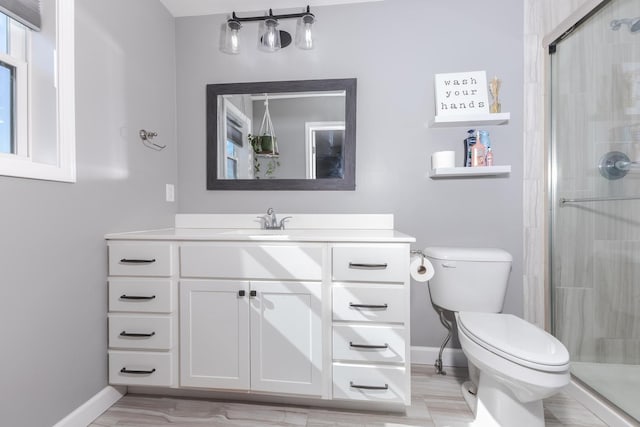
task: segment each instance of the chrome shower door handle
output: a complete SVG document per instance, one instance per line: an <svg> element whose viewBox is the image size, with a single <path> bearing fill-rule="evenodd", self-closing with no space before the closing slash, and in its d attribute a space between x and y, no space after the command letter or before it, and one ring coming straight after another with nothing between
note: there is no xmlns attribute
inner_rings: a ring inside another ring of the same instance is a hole
<svg viewBox="0 0 640 427"><path fill-rule="evenodd" d="M640 162L634 161L627 161L621 160L615 162L615 168L619 169L620 170L628 171L632 169L636 169L640 168Z"/></svg>

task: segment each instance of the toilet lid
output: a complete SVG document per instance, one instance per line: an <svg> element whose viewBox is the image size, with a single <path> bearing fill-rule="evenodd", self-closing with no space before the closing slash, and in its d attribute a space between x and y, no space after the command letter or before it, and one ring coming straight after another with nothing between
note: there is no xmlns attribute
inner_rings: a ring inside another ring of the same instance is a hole
<svg viewBox="0 0 640 427"><path fill-rule="evenodd" d="M563 344L554 337L543 330L524 320L510 314L465 312L459 312L457 317L458 324L469 338L484 348L521 365L537 367L541 370L557 370L561 367L565 367L569 362L569 353Z"/></svg>

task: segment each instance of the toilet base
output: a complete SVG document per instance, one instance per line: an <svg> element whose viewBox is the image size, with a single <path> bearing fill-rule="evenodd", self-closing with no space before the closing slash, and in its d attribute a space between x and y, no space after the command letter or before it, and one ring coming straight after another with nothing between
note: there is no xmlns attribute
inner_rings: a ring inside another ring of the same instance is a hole
<svg viewBox="0 0 640 427"><path fill-rule="evenodd" d="M472 424L473 426L492 427L516 426L529 427L545 427L542 399L526 403L520 402L505 384L490 375L487 375L481 371L476 400L475 420Z"/></svg>
<svg viewBox="0 0 640 427"><path fill-rule="evenodd" d="M461 391L464 399L474 415L476 414L477 402L477 389L475 385L474 385L472 381L465 381L461 386Z"/></svg>

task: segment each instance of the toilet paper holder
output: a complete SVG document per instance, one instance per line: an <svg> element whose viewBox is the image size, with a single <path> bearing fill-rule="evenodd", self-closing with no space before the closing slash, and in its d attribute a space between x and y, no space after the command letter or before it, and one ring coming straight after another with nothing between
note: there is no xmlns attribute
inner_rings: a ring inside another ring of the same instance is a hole
<svg viewBox="0 0 640 427"><path fill-rule="evenodd" d="M421 265L418 270L418 273L422 274L426 273L427 269L424 264L425 259L425 255L423 251L421 250L410 250L410 255L420 255L421 257Z"/></svg>
<svg viewBox="0 0 640 427"><path fill-rule="evenodd" d="M447 335L441 345L439 352L438 357L435 362L434 366L436 370L436 374L441 375L447 375L443 368L443 362L442 358L443 352L445 348L452 336L453 332L453 323L446 319L444 310L436 306L433 307L439 315L440 322L447 330ZM410 250L410 255L421 255L421 265L418 269L418 274L424 274L427 272L427 268L424 264L426 255L423 250Z"/></svg>

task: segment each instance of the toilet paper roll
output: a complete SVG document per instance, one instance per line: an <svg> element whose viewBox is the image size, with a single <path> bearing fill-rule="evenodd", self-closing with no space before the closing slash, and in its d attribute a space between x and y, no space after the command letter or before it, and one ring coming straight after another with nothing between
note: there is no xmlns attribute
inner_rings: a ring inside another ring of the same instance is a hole
<svg viewBox="0 0 640 427"><path fill-rule="evenodd" d="M446 168L451 168L455 167L455 151L440 151L438 152L434 152L431 157L431 169Z"/></svg>
<svg viewBox="0 0 640 427"><path fill-rule="evenodd" d="M418 255L411 258L410 267L410 274L413 279L418 282L426 282L431 279L434 275L434 268L429 260L422 256Z"/></svg>

